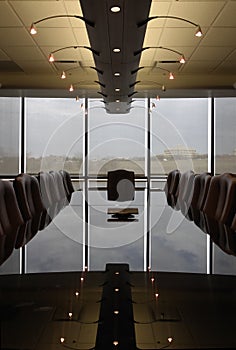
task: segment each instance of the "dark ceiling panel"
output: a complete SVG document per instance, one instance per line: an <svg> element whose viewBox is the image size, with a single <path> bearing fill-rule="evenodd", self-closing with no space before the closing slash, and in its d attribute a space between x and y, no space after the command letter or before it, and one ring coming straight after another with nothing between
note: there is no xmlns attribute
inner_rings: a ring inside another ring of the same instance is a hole
<svg viewBox="0 0 236 350"><path fill-rule="evenodd" d="M132 74L131 72L138 68L139 64L140 56L135 56L133 52L142 49L146 26L137 29L137 23L147 18L149 13L151 2L150 0L144 1L131 0L127 1L122 0L116 1L115 5L120 7L120 12L114 13L109 9L114 5L114 1L108 0L104 0L97 2L90 0L81 0L81 5L84 17L94 21L96 27L92 28L88 26L87 27L91 47L100 53L100 56L94 55L95 64L98 69L103 71L103 74L99 74L100 89L100 93L104 98L105 106L108 113L128 113L131 106L132 97L135 93L136 73ZM120 52L114 53L113 48L119 48ZM119 72L119 76L114 75Z"/></svg>
<svg viewBox="0 0 236 350"><path fill-rule="evenodd" d="M23 71L15 62L11 61L1 61L0 59L0 72L23 72Z"/></svg>

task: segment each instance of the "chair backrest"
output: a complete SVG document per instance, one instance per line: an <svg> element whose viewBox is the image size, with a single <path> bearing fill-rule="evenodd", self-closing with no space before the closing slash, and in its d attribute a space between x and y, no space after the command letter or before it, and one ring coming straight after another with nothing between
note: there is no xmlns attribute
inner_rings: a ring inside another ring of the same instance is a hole
<svg viewBox="0 0 236 350"><path fill-rule="evenodd" d="M41 230L45 228L52 220L54 216L54 212L55 202L54 197L56 197L52 194L53 190L52 185L53 187L52 181L53 183L52 175L51 175L47 172L39 172L37 177L39 184L42 201L43 205L45 209L43 214L41 218L40 229Z"/></svg>
<svg viewBox="0 0 236 350"><path fill-rule="evenodd" d="M59 172L61 175L63 179L64 186L67 196L68 201L70 201L72 195L75 190L73 186L73 185L70 174L66 171L64 170L60 170Z"/></svg>
<svg viewBox="0 0 236 350"><path fill-rule="evenodd" d="M53 178L54 182L56 196L57 206L57 211L59 214L59 211L63 209L68 203L67 194L62 175L59 171L51 171L49 172Z"/></svg>
<svg viewBox="0 0 236 350"><path fill-rule="evenodd" d="M108 200L117 201L129 201L134 200L135 194L135 178L134 173L135 172L122 169L117 169L119 170L110 171L108 172L107 189L107 198Z"/></svg>
<svg viewBox="0 0 236 350"><path fill-rule="evenodd" d="M235 210L235 205L234 207L235 202L236 190L236 175L229 173L223 173L225 174L214 176L211 180L205 204L203 208L203 213L211 219L218 221L231 227L232 222L234 218Z"/></svg>
<svg viewBox="0 0 236 350"><path fill-rule="evenodd" d="M0 180L0 265L7 260L12 253L14 249L20 227L24 225L24 221L23 221L17 201L15 192L13 186L12 182Z"/></svg>
<svg viewBox="0 0 236 350"><path fill-rule="evenodd" d="M202 210L204 206L208 192L209 187L212 176L210 173L206 172L203 173L195 175L193 185L193 193L191 203L189 209L189 218L194 221L196 225L200 227L200 226L204 224L203 213L202 215Z"/></svg>
<svg viewBox="0 0 236 350"><path fill-rule="evenodd" d="M169 172L167 177L167 181L164 188L164 191L166 195L168 205L172 206L170 207L175 207L177 199L177 193L178 189L179 181L181 174L179 170L177 169L176 169Z"/></svg>
<svg viewBox="0 0 236 350"><path fill-rule="evenodd" d="M210 183L212 176L210 173L206 172L202 173L195 176L193 186L193 194L191 203L191 207L198 210L202 210L207 196Z"/></svg>
<svg viewBox="0 0 236 350"><path fill-rule="evenodd" d="M51 186L51 178L50 180L51 175L49 173L45 172L39 172L37 178L39 183L40 191L42 199L43 204L46 209L50 207L53 203L53 198L52 198L50 186Z"/></svg>
<svg viewBox="0 0 236 350"><path fill-rule="evenodd" d="M187 213L187 210L191 202L193 193L193 185L195 173L191 170L189 170L181 174L179 182L178 189L177 199L176 208L179 209L185 214Z"/></svg>
<svg viewBox="0 0 236 350"><path fill-rule="evenodd" d="M32 239L38 231L40 224L41 216L43 212L44 208L42 201L38 180L33 176L23 173L16 176L13 182L13 185L16 195L18 203L26 228L24 233L20 231L16 243L16 248L22 247Z"/></svg>

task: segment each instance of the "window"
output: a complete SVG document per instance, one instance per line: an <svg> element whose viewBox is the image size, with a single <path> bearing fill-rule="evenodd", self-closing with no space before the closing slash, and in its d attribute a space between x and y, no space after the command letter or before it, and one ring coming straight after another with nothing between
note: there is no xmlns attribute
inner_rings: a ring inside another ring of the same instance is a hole
<svg viewBox="0 0 236 350"><path fill-rule="evenodd" d="M37 173L40 171L61 170L62 169L66 170L72 174L82 174L83 170L83 110L80 102L78 103L75 99L31 98L26 98L27 141L27 173Z"/></svg>
<svg viewBox="0 0 236 350"><path fill-rule="evenodd" d="M19 170L19 129L20 121L21 103L20 98L15 98L1 97L0 100L0 163L0 175L14 175L18 174Z"/></svg>
<svg viewBox="0 0 236 350"><path fill-rule="evenodd" d="M152 109L151 116L151 175L167 174L172 170L177 168L183 172L191 169L198 173L207 171L208 163L208 143L207 139L208 117L208 99L163 99L151 103L152 108L155 105Z"/></svg>
<svg viewBox="0 0 236 350"><path fill-rule="evenodd" d="M236 109L236 98L216 98L215 101L215 146L216 150L215 165L215 170L217 174L228 172L236 173Z"/></svg>
<svg viewBox="0 0 236 350"><path fill-rule="evenodd" d="M145 174L145 156L146 152L145 143L145 99L140 99L135 102L129 114L109 114L105 111L102 100L90 99L88 111L89 119L89 175L106 175L109 170L121 169L132 170L134 171L136 176Z"/></svg>

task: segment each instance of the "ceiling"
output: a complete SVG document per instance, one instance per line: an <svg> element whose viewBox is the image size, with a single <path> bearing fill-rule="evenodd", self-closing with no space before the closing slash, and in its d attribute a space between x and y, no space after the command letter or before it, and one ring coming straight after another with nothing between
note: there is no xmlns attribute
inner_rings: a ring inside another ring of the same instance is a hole
<svg viewBox="0 0 236 350"><path fill-rule="evenodd" d="M55 89L69 96L82 96L103 98L107 111L117 112L117 101L121 112L128 112L133 97L151 97L172 95L179 91L184 91L196 95L196 91L207 91L226 90L231 94L235 94L236 72L236 18L236 0L210 0L206 1L180 0L148 0L144 1L138 0L101 0L97 1L89 0L67 0L27 1L9 0L0 2L0 82L2 89ZM54 15L75 15L83 17L94 23L94 27L78 18L60 17L42 21L37 26L38 33L32 36L29 31L31 23ZM185 21L167 18L154 19L139 27L137 24L152 16L170 16L179 17L200 25L203 33L201 39L195 36L196 27ZM54 55L56 61L51 64L48 60L49 53L59 49ZM113 14L109 9L114 5L120 6L121 11ZM184 55L186 60L185 64L178 63L179 55L176 51ZM161 47L162 48L148 48L134 56L134 52L146 47ZM66 79L60 79L62 70L66 72ZM72 83L75 90L70 94L68 90ZM174 74L175 80L169 80L169 72ZM121 52L113 53L113 48L120 48ZM114 77L114 72L121 72L120 77ZM87 46L81 48L73 49L74 46ZM62 49L69 46L73 47L66 49Z"/></svg>

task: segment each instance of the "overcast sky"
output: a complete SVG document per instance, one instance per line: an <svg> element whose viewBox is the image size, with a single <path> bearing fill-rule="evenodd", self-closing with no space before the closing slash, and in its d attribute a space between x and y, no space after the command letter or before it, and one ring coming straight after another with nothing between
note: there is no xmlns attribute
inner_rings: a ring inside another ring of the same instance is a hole
<svg viewBox="0 0 236 350"><path fill-rule="evenodd" d="M77 102L73 99L35 99L26 99L27 131L27 152L36 157L49 154L74 156L82 153L83 145L83 126L84 120L81 101ZM152 149L154 154L160 154L167 148L175 147L179 145L195 149L200 153L207 153L207 112L208 103L206 99L184 99L180 100L170 99L163 99L155 102L156 107L152 111L151 119L152 129ZM120 115L107 114L101 101L90 103L89 114L89 149L91 158L110 157L124 157L145 156L145 120L147 111L142 101L134 102L130 114ZM226 99L218 99L216 106L216 134L217 138L216 149L219 154L231 154L236 147L236 99L230 98ZM17 124L19 108L18 100L10 104L8 99L0 98L0 143L1 153L7 152L12 154L18 147L18 133Z"/></svg>

